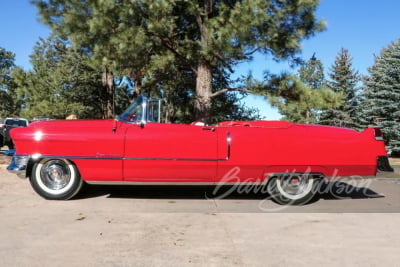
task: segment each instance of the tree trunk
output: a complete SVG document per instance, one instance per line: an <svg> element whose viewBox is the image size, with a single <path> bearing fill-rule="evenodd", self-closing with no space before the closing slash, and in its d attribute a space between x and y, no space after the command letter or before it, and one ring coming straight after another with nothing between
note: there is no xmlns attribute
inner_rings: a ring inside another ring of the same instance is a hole
<svg viewBox="0 0 400 267"><path fill-rule="evenodd" d="M131 77L130 77L134 82L134 93L133 97L134 99L138 97L141 93L142 89L142 71L140 70L136 70L136 71L131 73Z"/></svg>
<svg viewBox="0 0 400 267"><path fill-rule="evenodd" d="M195 119L198 121L202 121L207 123L211 121L212 104L211 100L212 90L212 68L211 64L206 59L197 66L196 87L195 112ZM206 52L211 44L211 40L208 27L207 29L206 21L209 15L212 13L213 9L214 0L204 0L204 8L203 17L200 15L196 18L200 33L200 40L202 48Z"/></svg>
<svg viewBox="0 0 400 267"><path fill-rule="evenodd" d="M103 106L103 117L107 119L114 118L114 94L115 90L114 79L113 73L106 67L104 67L102 77L102 83L105 95Z"/></svg>
<svg viewBox="0 0 400 267"><path fill-rule="evenodd" d="M212 90L211 71L211 66L205 63L199 65L197 70L196 85L195 113L195 117L196 121L210 122L211 118L211 110L212 106L211 99Z"/></svg>
<svg viewBox="0 0 400 267"><path fill-rule="evenodd" d="M306 114L306 118L305 122L306 124L310 124L310 116L311 112L307 107Z"/></svg>

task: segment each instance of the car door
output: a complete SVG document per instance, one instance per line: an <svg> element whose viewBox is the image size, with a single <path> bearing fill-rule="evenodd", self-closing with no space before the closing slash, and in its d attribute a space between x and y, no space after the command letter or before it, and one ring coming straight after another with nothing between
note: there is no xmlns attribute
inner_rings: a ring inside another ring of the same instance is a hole
<svg viewBox="0 0 400 267"><path fill-rule="evenodd" d="M217 138L218 132L216 128L200 126L175 124L152 123L142 124L131 124L128 128L125 139L125 152L123 165L124 171L124 180L129 181L143 183L213 183L216 177L217 161Z"/></svg>

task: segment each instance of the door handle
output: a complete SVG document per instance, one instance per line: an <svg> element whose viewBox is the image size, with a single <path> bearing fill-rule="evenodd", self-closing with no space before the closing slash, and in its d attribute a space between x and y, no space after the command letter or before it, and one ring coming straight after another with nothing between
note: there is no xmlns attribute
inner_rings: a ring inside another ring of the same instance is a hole
<svg viewBox="0 0 400 267"><path fill-rule="evenodd" d="M207 127L202 127L202 130L206 130L214 132L216 129L214 127L210 127L206 126Z"/></svg>

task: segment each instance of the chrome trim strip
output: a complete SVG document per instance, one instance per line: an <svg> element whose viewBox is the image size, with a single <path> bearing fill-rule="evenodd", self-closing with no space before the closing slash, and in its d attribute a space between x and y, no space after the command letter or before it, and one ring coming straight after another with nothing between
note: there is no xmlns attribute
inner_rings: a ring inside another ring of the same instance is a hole
<svg viewBox="0 0 400 267"><path fill-rule="evenodd" d="M41 155L36 157L41 158L45 158L52 159L56 158L65 159L82 159L99 160L122 160L125 158L121 157L103 157L95 156L97 157L89 156L69 156L51 155Z"/></svg>
<svg viewBox="0 0 400 267"><path fill-rule="evenodd" d="M42 158L48 158L73 159L77 159L98 160L143 160L174 161L226 161L227 159L228 158L220 159L205 159L185 158L151 158L131 157L100 157L80 156L69 156L49 155L43 155L39 157Z"/></svg>
<svg viewBox="0 0 400 267"><path fill-rule="evenodd" d="M191 158L155 158L133 157L129 157L107 156L71 156L49 155L41 155L35 154L35 158L48 158L73 159L77 159L100 160L143 160L166 161L207 161L211 162L220 161L227 161L230 159L231 149L231 137L230 132L228 132L226 142L227 140L227 157L225 158L213 159ZM18 156L27 156L25 155L15 155Z"/></svg>
<svg viewBox="0 0 400 267"><path fill-rule="evenodd" d="M131 157L133 158L128 157L127 158L123 158L123 160L146 160L163 161L212 161L210 162L217 161L224 161L227 159L204 159L186 158L141 158Z"/></svg>
<svg viewBox="0 0 400 267"><path fill-rule="evenodd" d="M145 182L125 181L127 180L121 181L84 181L88 184L95 185L153 185L151 186L158 185L183 186L225 186L246 185L265 185L266 183L265 181L245 182L179 182L175 181L167 182Z"/></svg>
<svg viewBox="0 0 400 267"><path fill-rule="evenodd" d="M153 185L151 186L158 185L170 185L189 186L194 185L211 186L215 186L216 184L212 182L207 183L205 182L175 182L177 181L171 182L144 182L124 181L84 181L88 184L95 185Z"/></svg>

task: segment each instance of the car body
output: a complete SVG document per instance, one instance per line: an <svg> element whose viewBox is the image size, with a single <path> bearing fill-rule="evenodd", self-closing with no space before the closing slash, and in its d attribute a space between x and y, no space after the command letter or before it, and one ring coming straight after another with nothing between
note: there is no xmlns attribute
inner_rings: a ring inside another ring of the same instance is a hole
<svg viewBox="0 0 400 267"><path fill-rule="evenodd" d="M11 134L16 146L16 154L8 170L30 179L33 188L43 197L49 199L69 199L79 191L83 183L94 184L215 185L258 184L267 186L269 192L278 203L302 204L308 201L314 196L316 187L325 177L340 176L374 176L378 169L390 170L380 129L369 128L362 132L343 128L296 124L284 121L224 121L215 126L207 126L201 123L194 123L190 125L160 123L160 101L149 100L141 95L117 120L88 120L36 122L25 128L14 129Z"/></svg>
<svg viewBox="0 0 400 267"><path fill-rule="evenodd" d="M12 139L10 135L10 131L15 128L23 127L27 127L29 125L29 121L27 119L21 118L6 118L2 127L3 141L3 145L7 145L9 148L10 149L14 148L14 144Z"/></svg>

